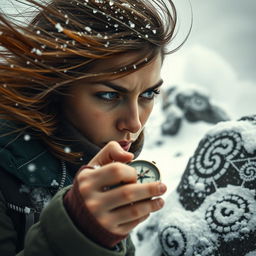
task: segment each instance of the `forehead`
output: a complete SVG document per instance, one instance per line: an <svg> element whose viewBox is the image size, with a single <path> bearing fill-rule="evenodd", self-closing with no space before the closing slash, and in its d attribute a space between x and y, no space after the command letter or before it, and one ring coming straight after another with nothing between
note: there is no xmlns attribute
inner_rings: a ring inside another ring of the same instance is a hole
<svg viewBox="0 0 256 256"><path fill-rule="evenodd" d="M146 60L145 57L141 57L139 52L128 52L126 53L120 54L116 56L110 58L104 59L98 61L90 68L90 72L107 72L111 69L117 71L129 66L133 63L139 60L142 61ZM156 55L158 56L159 55L160 57L160 54Z"/></svg>
<svg viewBox="0 0 256 256"><path fill-rule="evenodd" d="M124 75L120 75L120 73L116 75L111 75L104 78L94 79L90 80L86 79L77 81L73 83L77 89L81 86L87 84L97 84L98 82L109 81L126 88L130 91L131 90L143 90L156 84L161 80L160 75L162 64L162 57L161 53L157 54L151 61L144 66L136 70L136 69L131 73ZM107 72L107 74L113 65L117 71L116 66L121 68L134 61L134 59L138 58L138 54L126 53L121 55L114 57L110 59L101 60L96 64L90 68L90 72L97 74L98 73L102 73ZM75 88L72 86L73 90Z"/></svg>
<svg viewBox="0 0 256 256"><path fill-rule="evenodd" d="M148 64L145 66L125 76L112 80L112 82L114 82L118 84L120 83L123 85L127 85L131 86L132 83L134 86L139 85L149 87L154 85L160 81L160 73L162 65L162 60L160 54L159 54Z"/></svg>

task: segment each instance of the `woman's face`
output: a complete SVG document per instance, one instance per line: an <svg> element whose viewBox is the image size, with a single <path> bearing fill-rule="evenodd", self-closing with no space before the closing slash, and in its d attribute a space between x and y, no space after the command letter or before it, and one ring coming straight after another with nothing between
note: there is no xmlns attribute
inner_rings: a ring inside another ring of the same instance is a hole
<svg viewBox="0 0 256 256"><path fill-rule="evenodd" d="M86 83L80 82L72 87L70 95L66 99L64 106L65 113L68 119L87 139L101 148L105 146L108 142L113 140L119 142L122 147L128 151L132 142L136 140L141 132L152 110L154 103L154 98L159 92L162 81L160 77L160 73L162 61L159 54L150 64L126 76L114 80L97 83ZM104 62L98 65L97 69L102 69L111 63ZM121 58L117 58L113 61L121 62L125 59ZM129 56L124 56L124 58L129 58Z"/></svg>

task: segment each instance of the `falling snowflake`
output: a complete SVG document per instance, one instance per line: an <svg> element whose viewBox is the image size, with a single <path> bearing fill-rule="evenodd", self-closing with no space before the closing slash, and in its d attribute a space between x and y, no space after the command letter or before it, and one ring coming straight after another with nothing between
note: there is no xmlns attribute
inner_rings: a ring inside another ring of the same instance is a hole
<svg viewBox="0 0 256 256"><path fill-rule="evenodd" d="M71 151L72 150L68 147L65 147L64 150L65 153L70 153Z"/></svg>
<svg viewBox="0 0 256 256"><path fill-rule="evenodd" d="M130 8L131 6L127 3L122 3L121 5L125 7Z"/></svg>
<svg viewBox="0 0 256 256"><path fill-rule="evenodd" d="M60 185L59 184L59 183L54 179L53 181L52 179L51 186L55 187Z"/></svg>
<svg viewBox="0 0 256 256"><path fill-rule="evenodd" d="M27 141L29 141L31 138L29 134L25 134L24 136L24 140Z"/></svg>
<svg viewBox="0 0 256 256"><path fill-rule="evenodd" d="M63 27L59 24L61 23L57 23L55 26L55 28L59 31L57 32L62 32L63 31Z"/></svg>
<svg viewBox="0 0 256 256"><path fill-rule="evenodd" d="M131 28L135 28L135 24L133 22L129 21L129 24Z"/></svg>
<svg viewBox="0 0 256 256"><path fill-rule="evenodd" d="M42 55L42 51L38 50L40 49L33 48L31 51L31 53L35 53L37 55L41 56Z"/></svg>
<svg viewBox="0 0 256 256"><path fill-rule="evenodd" d="M85 29L87 32L91 32L92 30L90 27L86 26Z"/></svg>
<svg viewBox="0 0 256 256"><path fill-rule="evenodd" d="M27 168L28 168L28 171L33 172L36 170L36 165L32 163L30 163Z"/></svg>
<svg viewBox="0 0 256 256"><path fill-rule="evenodd" d="M26 207L24 209L24 213L29 214L31 210L30 208Z"/></svg>

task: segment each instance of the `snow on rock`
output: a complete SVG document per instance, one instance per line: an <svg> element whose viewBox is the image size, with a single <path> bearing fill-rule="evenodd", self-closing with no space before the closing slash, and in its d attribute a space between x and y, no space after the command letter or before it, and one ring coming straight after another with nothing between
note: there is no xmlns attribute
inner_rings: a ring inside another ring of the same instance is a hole
<svg viewBox="0 0 256 256"><path fill-rule="evenodd" d="M219 123L209 130L200 142L192 157L188 158L186 150L182 151L187 157L186 167L179 166L178 187L166 196L166 203L163 209L151 215L149 219L137 227L132 234L136 249L136 255L159 256L163 255L174 256L247 256L254 255L256 248L256 205L255 201L256 191L256 140L256 128L255 115L238 121L228 121ZM172 168L173 158L167 167ZM168 147L173 146L170 140ZM164 145L158 146L158 150Z"/></svg>
<svg viewBox="0 0 256 256"><path fill-rule="evenodd" d="M216 193L212 194L196 211L186 211L180 203L178 193L174 192L168 197L166 206L151 219L141 225L137 232L133 235L137 250L136 255L142 255L146 252L147 256L161 256L162 254L170 256L188 256L203 255L207 256L222 255L246 255L241 253L244 246L251 247L249 239L255 239L254 234L256 230L256 207L254 199L255 195L255 190L250 190L245 188L233 186L219 189ZM241 248L236 250L231 254L227 254L226 248L235 248L238 241L242 243ZM220 249L221 244L224 249Z"/></svg>
<svg viewBox="0 0 256 256"><path fill-rule="evenodd" d="M232 129L232 130L237 132L242 136L244 143L244 145L247 151L248 152L252 154L256 149L256 143L255 128L256 120L255 118L255 123L251 122L243 121L239 122L235 121L225 122L221 122L215 127L208 132L209 135L212 135L220 133L226 130L228 130Z"/></svg>
<svg viewBox="0 0 256 256"><path fill-rule="evenodd" d="M165 121L162 125L162 130L163 134L174 135L178 133L180 129L182 122L182 118L190 122L195 122L202 121L214 124L223 121L229 120L229 118L225 111L220 107L216 105L210 96L207 90L200 86L192 84L178 84L180 85L171 86L165 91L164 91L162 108L166 117ZM176 110L179 109L180 113Z"/></svg>

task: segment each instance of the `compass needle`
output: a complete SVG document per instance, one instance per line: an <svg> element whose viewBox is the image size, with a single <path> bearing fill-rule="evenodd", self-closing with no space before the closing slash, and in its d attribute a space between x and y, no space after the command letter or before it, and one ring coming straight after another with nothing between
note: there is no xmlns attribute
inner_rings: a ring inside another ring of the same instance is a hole
<svg viewBox="0 0 256 256"><path fill-rule="evenodd" d="M133 167L137 170L137 179L140 184L147 183L158 181L160 181L160 174L159 170L155 164L155 163L150 162L145 160L135 160L129 163L129 165Z"/></svg>

